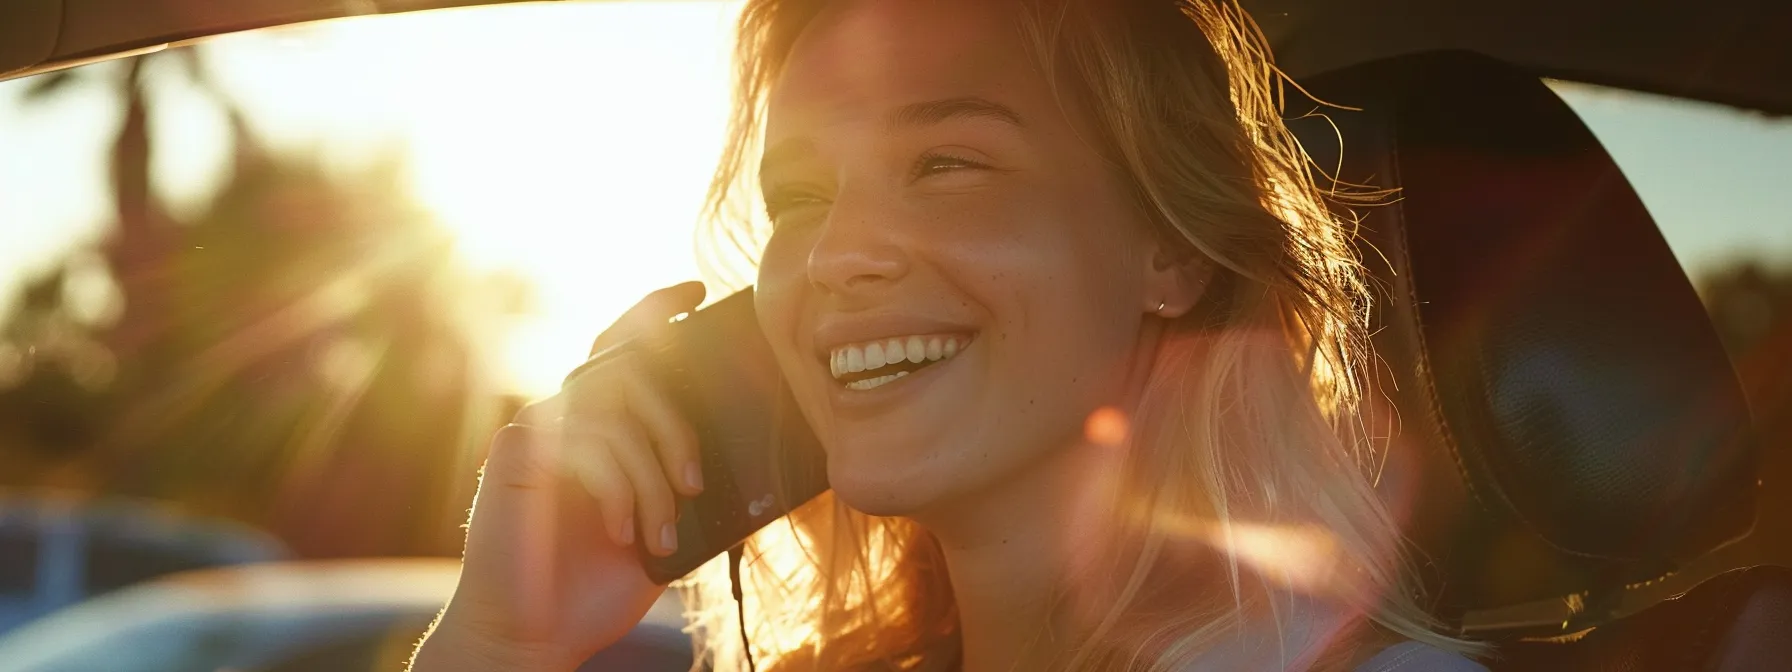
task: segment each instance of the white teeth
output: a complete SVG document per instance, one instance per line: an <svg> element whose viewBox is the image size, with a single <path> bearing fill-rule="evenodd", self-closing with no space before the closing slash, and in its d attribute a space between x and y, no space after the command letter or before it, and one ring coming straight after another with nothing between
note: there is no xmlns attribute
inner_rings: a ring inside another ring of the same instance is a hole
<svg viewBox="0 0 1792 672"><path fill-rule="evenodd" d="M962 337L913 335L904 337L897 337L875 342L842 346L835 349L829 358L828 365L831 374L836 378L843 378L849 374L878 369L885 366L905 363L916 364L950 358L961 348Z"/></svg>
<svg viewBox="0 0 1792 672"><path fill-rule="evenodd" d="M908 371L901 371L894 374L886 375L863 380L846 383L845 387L857 391L862 391L878 387L889 383L908 375Z"/></svg>

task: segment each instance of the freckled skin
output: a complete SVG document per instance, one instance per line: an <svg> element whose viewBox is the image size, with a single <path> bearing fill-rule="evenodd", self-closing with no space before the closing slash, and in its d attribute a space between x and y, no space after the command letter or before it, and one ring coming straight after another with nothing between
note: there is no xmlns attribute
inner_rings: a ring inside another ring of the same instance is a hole
<svg viewBox="0 0 1792 672"><path fill-rule="evenodd" d="M1080 440L1087 416L1126 397L1141 341L1142 317L1163 295L1152 262L1157 243L1122 183L1080 136L1086 136L1032 65L1014 24L997 3L915 2L842 2L825 11L800 39L769 100L765 145L769 154L785 143L812 143L814 152L761 174L768 198L799 188L812 200L781 212L761 263L756 304L763 327L805 415L825 444L834 491L850 505L875 515L920 515L1009 482L1022 472ZM877 413L842 414L834 397L837 384L815 354L814 331L823 318L877 313L890 310L968 325L978 333L973 343L910 394ZM1020 126L985 117L951 119L929 126L892 128L884 118L901 105L963 97L985 98L1019 113ZM931 151L974 162L916 176Z"/></svg>

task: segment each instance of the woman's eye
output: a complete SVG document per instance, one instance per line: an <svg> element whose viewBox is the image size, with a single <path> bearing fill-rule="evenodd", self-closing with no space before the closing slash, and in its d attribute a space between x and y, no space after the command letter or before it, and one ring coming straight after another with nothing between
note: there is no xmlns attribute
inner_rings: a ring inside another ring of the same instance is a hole
<svg viewBox="0 0 1792 672"><path fill-rule="evenodd" d="M914 178L918 179L943 173L966 169L979 169L988 168L986 164L951 155L930 153L922 156L917 162L914 173Z"/></svg>
<svg viewBox="0 0 1792 672"><path fill-rule="evenodd" d="M822 198L806 192L783 190L779 190L767 194L764 199L766 212L768 218L775 227L779 220L809 207L826 205L826 200Z"/></svg>

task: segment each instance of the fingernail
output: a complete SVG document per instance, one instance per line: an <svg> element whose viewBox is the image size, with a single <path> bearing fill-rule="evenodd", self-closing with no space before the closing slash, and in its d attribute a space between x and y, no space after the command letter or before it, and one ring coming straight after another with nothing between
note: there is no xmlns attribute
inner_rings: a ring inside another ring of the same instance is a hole
<svg viewBox="0 0 1792 672"><path fill-rule="evenodd" d="M702 479L701 469L698 464L693 462L686 465L684 472L684 477L686 485L693 490L701 490L703 486Z"/></svg>
<svg viewBox="0 0 1792 672"><path fill-rule="evenodd" d="M677 546L677 534L675 526L670 523L662 525L660 536L660 542L663 549L669 552L676 550Z"/></svg>
<svg viewBox="0 0 1792 672"><path fill-rule="evenodd" d="M622 544L627 544L632 543L634 534L634 525L632 517L624 521L621 527L620 535Z"/></svg>

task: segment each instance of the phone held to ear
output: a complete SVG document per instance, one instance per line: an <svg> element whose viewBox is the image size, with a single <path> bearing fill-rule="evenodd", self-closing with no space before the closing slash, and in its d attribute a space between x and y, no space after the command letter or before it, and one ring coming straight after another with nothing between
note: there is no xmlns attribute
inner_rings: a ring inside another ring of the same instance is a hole
<svg viewBox="0 0 1792 672"><path fill-rule="evenodd" d="M746 539L749 535L827 490L825 456L816 437L800 413L757 322L751 288L725 298L653 334L600 352L565 378L564 391L589 367L625 350L641 354L658 385L696 431L705 488L696 498L679 498L678 544L676 552L662 558L640 550L648 577L663 585L682 577Z"/></svg>

